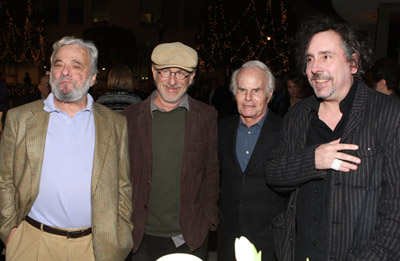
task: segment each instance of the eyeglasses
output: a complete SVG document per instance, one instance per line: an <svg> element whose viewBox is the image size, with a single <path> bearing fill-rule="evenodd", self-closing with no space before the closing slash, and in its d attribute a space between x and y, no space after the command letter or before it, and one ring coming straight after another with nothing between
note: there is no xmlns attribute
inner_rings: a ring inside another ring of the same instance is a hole
<svg viewBox="0 0 400 261"><path fill-rule="evenodd" d="M157 70L161 77L166 78L168 78L172 75L170 74L174 74L176 79L180 80L184 80L186 78L191 74L189 73L185 73L184 71L180 70L175 72L171 72L171 71L167 69L162 69L164 70Z"/></svg>

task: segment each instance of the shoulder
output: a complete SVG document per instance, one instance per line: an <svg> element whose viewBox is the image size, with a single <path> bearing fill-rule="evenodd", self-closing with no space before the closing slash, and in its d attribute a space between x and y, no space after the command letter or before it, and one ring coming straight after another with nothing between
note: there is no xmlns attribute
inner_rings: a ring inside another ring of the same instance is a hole
<svg viewBox="0 0 400 261"><path fill-rule="evenodd" d="M121 122L121 123L125 121L125 117L122 115L103 105L97 102L94 102L93 105L93 111L104 117L111 119L115 121Z"/></svg>
<svg viewBox="0 0 400 261"><path fill-rule="evenodd" d="M400 99L378 92L368 87L363 83L359 83L356 95L362 98L355 98L355 102L361 100L364 104L367 109L370 113L377 113L383 115L390 116L393 118L400 118Z"/></svg>
<svg viewBox="0 0 400 261"><path fill-rule="evenodd" d="M267 118L265 120L263 127L267 125L268 126L272 127L274 129L280 129L281 126L283 121L283 117L275 114L273 111L269 110L268 113Z"/></svg>
<svg viewBox="0 0 400 261"><path fill-rule="evenodd" d="M221 130L232 128L233 126L237 126L239 121L239 115L232 115L225 117L218 120L218 128Z"/></svg>
<svg viewBox="0 0 400 261"><path fill-rule="evenodd" d="M203 116L206 117L211 117L216 119L217 115L217 111L212 107L200 101L196 100L192 98L188 95L189 107L189 111L192 111L198 113Z"/></svg>
<svg viewBox="0 0 400 261"><path fill-rule="evenodd" d="M23 118L28 117L38 112L44 112L43 107L44 109L44 100L37 100L32 102L10 109L7 113L8 117Z"/></svg>

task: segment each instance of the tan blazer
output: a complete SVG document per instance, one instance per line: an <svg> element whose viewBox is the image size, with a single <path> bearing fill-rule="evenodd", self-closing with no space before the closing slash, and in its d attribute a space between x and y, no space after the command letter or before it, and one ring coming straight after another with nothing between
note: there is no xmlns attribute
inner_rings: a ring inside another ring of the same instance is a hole
<svg viewBox="0 0 400 261"><path fill-rule="evenodd" d="M92 221L94 254L96 260L124 260L132 248L132 238L131 234L133 227L130 218L132 210L131 205L132 190L130 180L128 154L127 125L125 117L114 112L100 104L94 103L93 109L95 124L95 150L92 177L91 193L92 203ZM12 228L19 225L28 214L39 192L40 177L45 145L49 114L43 110L43 99L8 111L5 127L0 145L0 234L1 240L5 241Z"/></svg>

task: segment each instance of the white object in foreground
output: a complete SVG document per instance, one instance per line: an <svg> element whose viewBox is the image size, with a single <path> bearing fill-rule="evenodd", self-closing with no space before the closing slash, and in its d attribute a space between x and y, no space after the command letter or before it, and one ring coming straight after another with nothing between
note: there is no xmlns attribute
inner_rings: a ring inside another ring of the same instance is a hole
<svg viewBox="0 0 400 261"><path fill-rule="evenodd" d="M237 238L236 237L235 244L235 252L236 260L239 261L261 261L261 251L257 252L256 248L255 247L247 238L242 236L243 237Z"/></svg>
<svg viewBox="0 0 400 261"><path fill-rule="evenodd" d="M201 259L195 256L189 254L179 253L174 253L176 254L171 254L163 256L156 260L157 261L202 261Z"/></svg>

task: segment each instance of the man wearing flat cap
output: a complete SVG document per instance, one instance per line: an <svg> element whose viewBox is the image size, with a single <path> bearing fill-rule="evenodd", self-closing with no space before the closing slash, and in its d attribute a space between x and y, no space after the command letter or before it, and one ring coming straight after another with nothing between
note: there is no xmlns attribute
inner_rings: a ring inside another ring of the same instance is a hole
<svg viewBox="0 0 400 261"><path fill-rule="evenodd" d="M132 260L150 261L171 253L187 253L197 256L203 260L207 258L207 240L209 230L215 230L218 222L219 168L217 153L217 114L214 109L188 96L186 92L193 81L198 59L196 50L178 42L161 44L155 47L151 56L153 77L157 88L146 100L128 107L124 112L128 120L128 132L133 191L133 211L132 220L135 228L133 234L134 243Z"/></svg>

